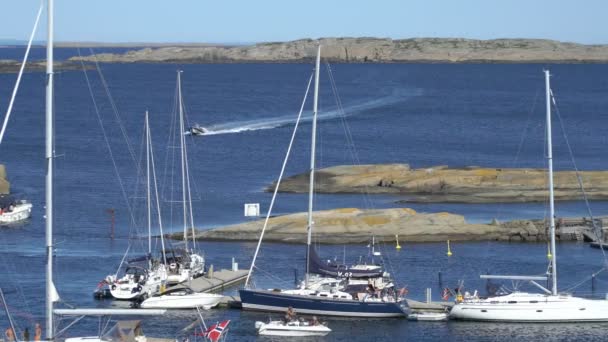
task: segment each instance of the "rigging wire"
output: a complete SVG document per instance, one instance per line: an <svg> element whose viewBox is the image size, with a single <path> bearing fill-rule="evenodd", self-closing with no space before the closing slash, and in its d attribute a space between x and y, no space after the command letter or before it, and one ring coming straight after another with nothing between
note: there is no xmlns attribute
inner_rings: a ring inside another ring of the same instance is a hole
<svg viewBox="0 0 608 342"><path fill-rule="evenodd" d="M124 200L127 207L131 222L135 227L136 221L134 217L130 202L126 192L126 190L115 159L114 154L109 141L103 122L96 99L95 98L89 77L85 67L84 63L81 58L80 61L91 98L98 122L100 126L105 143L120 187L122 196ZM77 49L79 57L81 57L80 48ZM129 144L127 138L127 144ZM137 169L139 170L139 166Z"/></svg>
<svg viewBox="0 0 608 342"><path fill-rule="evenodd" d="M37 30L37 28L44 6L43 0L41 1L33 29L32 30L28 43L15 84L13 90L11 98L9 104L0 133L0 144L2 143L6 128L9 120L20 83L26 64L32 44L34 36Z"/></svg>
<svg viewBox="0 0 608 342"><path fill-rule="evenodd" d="M574 169L576 174L578 184L581 190L584 202L592 224L594 234L597 240L598 241L603 242L600 230L597 226L593 215L591 209L587 194L585 189L579 169L576 163L571 145L567 136L564 123L562 119L561 114L556 102L555 97L552 90L550 90L551 97L552 103L562 130L562 134L564 138L571 160ZM603 257L604 261L604 268L608 268L608 258L603 248L599 248L602 252Z"/></svg>
<svg viewBox="0 0 608 342"><path fill-rule="evenodd" d="M300 121L304 107L310 88L312 82L313 76L312 74L309 79L305 94L297 118L286 154L282 166L273 194L260 235L256 249L253 256L250 268L248 272L247 277L245 283L245 287L247 287L252 273L255 266L255 262L260 249L264 234L270 218L276 197L278 193L279 188L290 154Z"/></svg>
<svg viewBox="0 0 608 342"><path fill-rule="evenodd" d="M101 70L97 57L92 48L89 48L89 50L94 59L94 63L101 82L107 96L113 112L117 123L120 129L127 146L128 151L135 166L138 174L141 172L140 166L136 163L137 158L136 157L131 143L126 132L124 125L121 120L120 115L114 100L109 89L109 87ZM83 64L81 57L81 64ZM80 51L78 48L79 52L80 57Z"/></svg>

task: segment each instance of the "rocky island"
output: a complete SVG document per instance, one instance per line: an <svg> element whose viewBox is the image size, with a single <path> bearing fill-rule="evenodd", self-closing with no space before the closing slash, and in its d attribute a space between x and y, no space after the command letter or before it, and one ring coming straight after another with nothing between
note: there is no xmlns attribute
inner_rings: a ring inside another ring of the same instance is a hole
<svg viewBox="0 0 608 342"><path fill-rule="evenodd" d="M545 201L548 197L546 181L546 170L541 169L489 168L475 167L451 168L444 166L414 169L407 164L376 164L372 165L346 165L330 167L317 170L315 178L315 191L321 193L353 193L392 194L406 197L398 202L433 203L437 202L468 203L529 202ZM559 171L554 173L555 200L582 200L582 193L576 173L572 171ZM608 171L581 171L580 174L587 197L592 200L608 200ZM283 179L279 190L283 192L303 193L308 191L308 172ZM275 185L271 184L266 190L273 191Z"/></svg>
<svg viewBox="0 0 608 342"><path fill-rule="evenodd" d="M520 220L501 223L496 221L486 224L477 224L467 223L463 216L444 212L436 213L419 213L409 208L398 208L365 210L353 208L342 208L332 210L318 211L314 213L315 230L314 234L316 242L326 244L367 243L372 235L379 241L394 243L397 234L401 242L435 242L448 240L461 241L487 241L491 240L508 241L547 241L547 223L543 220ZM295 243L307 243L307 213L303 212L270 218L264 240L270 242ZM195 233L197 240L242 241L258 241L264 220L253 221L209 230L199 230ZM575 240L574 230L564 224L559 225L557 235L560 240ZM578 221L568 221L588 231L589 224L583 218ZM183 239L183 233L177 233L169 236L178 240Z"/></svg>
<svg viewBox="0 0 608 342"><path fill-rule="evenodd" d="M338 38L304 39L286 42L277 42L238 46L181 46L137 49L121 54L103 53L92 56L74 57L69 60L76 61L82 60L90 62L95 61L113 63L133 63L137 62L156 63L217 63L272 62L287 63L312 61L318 45L323 45L323 58L335 62L358 63L372 62L379 63L409 63L416 62L439 63L527 63L540 62L563 63L600 63L608 61L608 45L588 45L539 39L504 39L482 40L455 38L414 38L406 39L364 38Z"/></svg>
<svg viewBox="0 0 608 342"><path fill-rule="evenodd" d="M10 193L10 184L7 179L7 177L6 170L4 165L0 164L0 195L5 195Z"/></svg>
<svg viewBox="0 0 608 342"><path fill-rule="evenodd" d="M12 60L0 60L0 73L18 73L21 67L22 61ZM56 71L77 70L81 70L83 66L79 63L73 62L55 62L54 68ZM46 69L46 61L28 61L25 68L25 72L44 72ZM85 68L89 69L92 67L85 64Z"/></svg>

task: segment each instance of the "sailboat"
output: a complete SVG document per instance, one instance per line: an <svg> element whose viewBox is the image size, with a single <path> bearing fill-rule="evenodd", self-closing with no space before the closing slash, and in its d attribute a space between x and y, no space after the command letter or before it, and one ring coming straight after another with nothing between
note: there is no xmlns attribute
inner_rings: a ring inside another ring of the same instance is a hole
<svg viewBox="0 0 608 342"><path fill-rule="evenodd" d="M158 204L158 194L152 147L151 135L149 125L149 116L146 110L145 117L146 153L147 207L148 247L148 252L145 256L128 260L126 268L122 277L118 278L117 275L110 275L105 278L103 283L107 284L110 293L113 298L121 300L141 300L151 296L157 293L161 290L161 286L168 280L164 238L160 211ZM152 224L151 175L152 173L154 187L157 199L157 205L158 219L162 251L161 256L157 259L152 258ZM137 265L141 262L146 262L145 266Z"/></svg>
<svg viewBox="0 0 608 342"><path fill-rule="evenodd" d="M180 283L204 275L205 262L204 257L196 252L196 242L192 207L192 203L188 162L187 147L185 140L184 108L181 77L182 71L177 70L178 105L179 125L178 129L180 144L181 178L182 201L183 217L183 228L184 248L167 251L168 257L168 271L167 284L173 284ZM188 224L190 225L192 238L192 247L189 246L188 233Z"/></svg>
<svg viewBox="0 0 608 342"><path fill-rule="evenodd" d="M381 276L383 272L376 269L363 267L355 268L342 268L337 265L323 263L318 256L312 245L313 215L313 202L315 166L316 131L317 121L321 46L319 46L316 57L314 91L310 175L308 215L308 228L306 256L306 272L305 279L297 289L277 290L264 290L249 288L249 282L268 220L285 167L302 111L301 109L288 151L271 203L271 208L268 213L245 284L245 288L239 291L243 310L274 311L284 312L290 307L301 313L319 315L354 317L402 317L406 315L407 305L403 299L394 291L392 281ZM350 279L357 277L365 279L365 285L373 289L373 293L360 292L359 289L350 292L348 287Z"/></svg>
<svg viewBox="0 0 608 342"><path fill-rule="evenodd" d="M551 104L552 96L549 71L545 69L546 97L546 114L549 204L550 242L550 252L552 256L550 268L551 282L551 290L539 284L539 281L546 281L548 276L516 276L482 275L482 279L506 279L518 281L526 281L540 289L544 293L513 292L505 295L482 298L475 296L465 296L461 302L455 304L450 313L450 319L502 322L601 322L608 321L608 299L598 300L576 297L569 294L558 292L556 244L555 239L555 216L553 182L552 140L551 117Z"/></svg>
<svg viewBox="0 0 608 342"><path fill-rule="evenodd" d="M103 316L118 315L122 316L133 315L141 316L152 315L163 315L166 310L122 309L83 309L79 308L63 309L55 308L55 303L60 300L53 281L53 253L54 249L53 236L53 196L54 144L54 114L53 110L54 72L53 52L54 48L54 11L53 0L47 0L47 41L46 50L47 54L46 73L45 132L45 153L46 165L45 188L45 231L46 261L45 284L45 339L49 341L54 340L81 317L86 316ZM75 321L66 328L60 331L56 331L55 315L62 316L76 317ZM93 341L97 337L86 337L81 340Z"/></svg>

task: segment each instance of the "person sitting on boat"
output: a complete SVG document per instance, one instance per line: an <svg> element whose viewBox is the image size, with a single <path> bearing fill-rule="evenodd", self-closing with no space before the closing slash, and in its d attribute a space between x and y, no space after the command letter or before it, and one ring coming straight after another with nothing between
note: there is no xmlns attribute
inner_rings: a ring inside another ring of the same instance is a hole
<svg viewBox="0 0 608 342"><path fill-rule="evenodd" d="M6 341L9 342L14 342L15 340L15 335L13 330L12 327L10 327L6 329L5 332Z"/></svg>
<svg viewBox="0 0 608 342"><path fill-rule="evenodd" d="M312 316L312 318L310 322L308 323L312 326L317 326L321 324L318 319L317 316Z"/></svg>
<svg viewBox="0 0 608 342"><path fill-rule="evenodd" d="M367 292L368 297L377 297L377 290L374 286L373 283L369 282L368 281Z"/></svg>
<svg viewBox="0 0 608 342"><path fill-rule="evenodd" d="M35 330L34 341L41 341L42 335L42 329L40 323L36 323L35 326Z"/></svg>
<svg viewBox="0 0 608 342"><path fill-rule="evenodd" d="M296 321L296 313L292 306L289 306L285 315L285 323L287 323Z"/></svg>

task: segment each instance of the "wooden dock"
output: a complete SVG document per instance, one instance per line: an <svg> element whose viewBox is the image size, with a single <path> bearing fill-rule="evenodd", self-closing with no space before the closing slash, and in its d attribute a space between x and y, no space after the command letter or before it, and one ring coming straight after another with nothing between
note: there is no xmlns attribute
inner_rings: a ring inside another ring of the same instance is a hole
<svg viewBox="0 0 608 342"><path fill-rule="evenodd" d="M183 284L191 288L196 292L221 292L227 288L238 284L245 281L248 271L246 270L236 270L236 271L225 269L217 271L209 272L205 275L191 280Z"/></svg>

